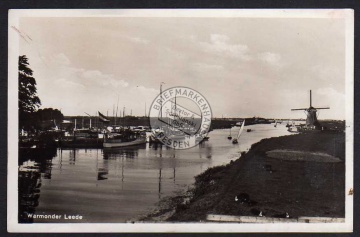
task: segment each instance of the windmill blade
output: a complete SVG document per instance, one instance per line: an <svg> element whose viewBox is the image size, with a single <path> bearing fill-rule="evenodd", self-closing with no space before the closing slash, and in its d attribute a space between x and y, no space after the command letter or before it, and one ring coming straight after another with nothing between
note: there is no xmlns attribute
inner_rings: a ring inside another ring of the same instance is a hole
<svg viewBox="0 0 360 237"><path fill-rule="evenodd" d="M330 109L330 107L323 107L321 108L314 108L317 109Z"/></svg>
<svg viewBox="0 0 360 237"><path fill-rule="evenodd" d="M291 109L291 111L300 110L307 110L309 108L302 108L298 109Z"/></svg>

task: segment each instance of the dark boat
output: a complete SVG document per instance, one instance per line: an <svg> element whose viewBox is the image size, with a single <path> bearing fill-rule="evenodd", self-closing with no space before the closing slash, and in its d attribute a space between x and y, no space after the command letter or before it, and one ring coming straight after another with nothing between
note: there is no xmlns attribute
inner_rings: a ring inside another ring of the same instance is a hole
<svg viewBox="0 0 360 237"><path fill-rule="evenodd" d="M230 133L228 137L227 137L230 141L232 139L231 132L231 126L230 128Z"/></svg>
<svg viewBox="0 0 360 237"><path fill-rule="evenodd" d="M93 131L89 129L78 129L80 130L75 130L73 135L71 136L63 136L59 141L59 147L64 148L102 148L103 144L103 134L102 134L97 131Z"/></svg>

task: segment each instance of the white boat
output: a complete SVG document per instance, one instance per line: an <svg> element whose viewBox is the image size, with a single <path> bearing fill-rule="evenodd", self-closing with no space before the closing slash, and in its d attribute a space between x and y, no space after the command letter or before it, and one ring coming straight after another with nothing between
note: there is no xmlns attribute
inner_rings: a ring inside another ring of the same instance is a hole
<svg viewBox="0 0 360 237"><path fill-rule="evenodd" d="M299 132L299 130L297 126L293 125L289 127L288 126L288 131L291 132Z"/></svg>
<svg viewBox="0 0 360 237"><path fill-rule="evenodd" d="M184 139L186 138L186 134L185 133L181 131L176 129L164 128L164 133L169 139L178 140Z"/></svg>
<svg viewBox="0 0 360 237"><path fill-rule="evenodd" d="M238 140L240 136L244 129L245 124L245 120L244 120L238 133L237 137L232 140L233 145L234 144L237 144L238 142Z"/></svg>
<svg viewBox="0 0 360 237"><path fill-rule="evenodd" d="M126 135L126 136L122 134L109 134L105 135L104 140L103 147L106 148L124 147L142 144L146 143L146 134L142 133L132 133L131 135L127 134Z"/></svg>

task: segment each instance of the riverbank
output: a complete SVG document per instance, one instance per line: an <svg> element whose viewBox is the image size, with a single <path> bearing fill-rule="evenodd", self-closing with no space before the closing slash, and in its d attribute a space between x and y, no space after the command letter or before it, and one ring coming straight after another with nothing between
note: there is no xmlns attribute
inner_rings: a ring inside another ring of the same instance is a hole
<svg viewBox="0 0 360 237"><path fill-rule="evenodd" d="M344 217L345 213L345 133L336 131L318 132L265 139L253 145L249 151L240 158L225 166L220 166L209 169L195 178L195 183L189 192L170 198L163 202L161 208L140 220L144 221L189 222L205 221L208 214L255 216L260 212L267 217L284 215L286 213L295 218L299 216ZM299 158L289 159L289 155L282 154L290 152L290 156L298 156L300 151L303 157L308 152L310 159ZM270 158L269 154L280 153L277 151L282 151L281 156ZM332 157L327 163L326 156ZM317 154L321 155L321 159L316 158ZM235 201L235 196L238 196L239 201Z"/></svg>
<svg viewBox="0 0 360 237"><path fill-rule="evenodd" d="M219 118L211 120L211 129L219 129L230 128L236 125L235 124L243 121L243 119L246 119L246 126L256 124L271 124L270 119L251 117L253 118ZM150 127L151 125L149 117L144 117L128 116L117 118L109 116L110 121L109 125L117 124L119 126L143 126ZM102 127L104 124L98 121L98 117L88 117L84 120L84 116L65 116L65 120L70 121L63 126L65 127L72 127L76 119L78 122L78 127L86 128L90 127L90 118L93 122L92 121L92 125L96 127ZM156 120L158 118L151 118Z"/></svg>

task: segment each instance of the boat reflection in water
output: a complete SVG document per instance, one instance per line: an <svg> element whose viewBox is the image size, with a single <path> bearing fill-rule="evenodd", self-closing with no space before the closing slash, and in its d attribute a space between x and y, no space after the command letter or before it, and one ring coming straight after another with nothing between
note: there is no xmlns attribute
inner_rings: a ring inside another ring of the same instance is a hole
<svg viewBox="0 0 360 237"><path fill-rule="evenodd" d="M56 149L44 149L20 148L19 150L19 154L18 185L18 223L33 223L33 214L35 214L35 208L39 206L40 193L40 189L42 185L42 179L51 179L51 175L52 165L51 159L56 156Z"/></svg>
<svg viewBox="0 0 360 237"><path fill-rule="evenodd" d="M103 157L105 160L121 158L134 158L138 156L138 150L141 149L146 149L146 144L141 144L139 145L134 145L130 147L116 148L104 148L103 151Z"/></svg>

